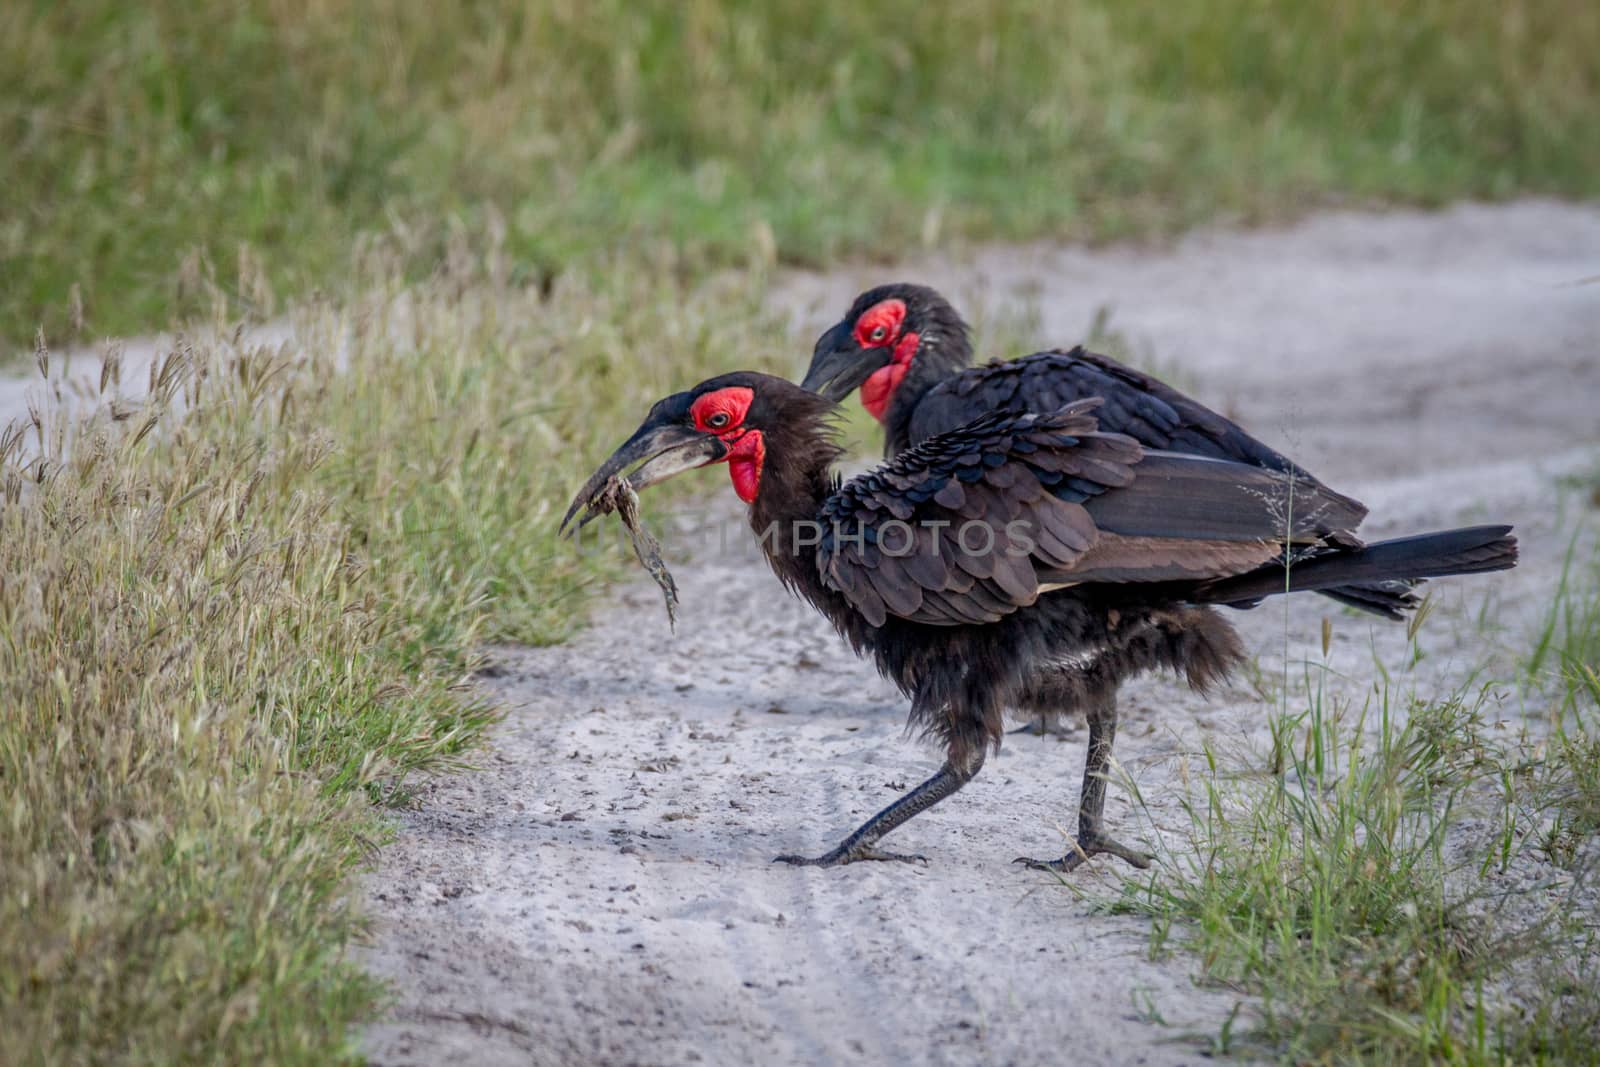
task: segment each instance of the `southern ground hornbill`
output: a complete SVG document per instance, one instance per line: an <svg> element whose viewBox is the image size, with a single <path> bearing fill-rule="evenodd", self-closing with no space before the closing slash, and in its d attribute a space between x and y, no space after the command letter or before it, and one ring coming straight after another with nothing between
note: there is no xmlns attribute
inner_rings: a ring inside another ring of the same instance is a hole
<svg viewBox="0 0 1600 1067"><path fill-rule="evenodd" d="M1065 857L1028 864L1068 872L1092 855L1108 852L1142 868L1149 857L1110 838L1102 824L1105 780L1116 724L1116 692L1121 681L1149 668L1168 666L1201 691L1223 679L1244 657L1236 632L1209 604L1250 605L1273 593L1509 568L1517 557L1508 526L1461 529L1362 546L1351 531L1364 509L1308 478L1258 465L1147 449L1131 437L1098 429L1099 399L1076 401L1050 413L993 412L901 451L886 464L841 484L833 466L839 457L827 399L775 377L734 372L662 400L580 491L564 520L605 509L621 474L637 490L692 468L726 462L769 563L785 585L813 605L911 699L910 720L945 746L943 768L819 857L780 856L787 863L829 866L865 859L915 859L878 849L882 836L970 781L1002 738L1002 712L1009 706L1036 713L1081 706L1090 725L1076 845Z"/></svg>
<svg viewBox="0 0 1600 1067"><path fill-rule="evenodd" d="M1052 412L1073 401L1095 396L1105 401L1096 414L1101 430L1125 434L1148 448L1212 457L1310 477L1303 470L1229 420L1155 378L1084 348L1046 351L974 368L968 325L948 301L933 288L903 283L882 286L860 293L843 318L818 339L803 386L838 402L859 387L862 404L884 426L886 455L891 457L928 437L956 429L991 411ZM1417 604L1406 582L1354 584L1321 592L1351 606L1396 620Z"/></svg>

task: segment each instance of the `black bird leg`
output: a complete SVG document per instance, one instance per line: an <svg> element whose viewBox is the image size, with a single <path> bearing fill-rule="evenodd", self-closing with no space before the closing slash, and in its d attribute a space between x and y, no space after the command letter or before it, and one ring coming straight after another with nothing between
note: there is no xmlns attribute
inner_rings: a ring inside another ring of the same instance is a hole
<svg viewBox="0 0 1600 1067"><path fill-rule="evenodd" d="M810 857L793 854L777 856L774 861L800 866L831 867L863 860L927 862L924 856L881 851L874 846L880 839L909 819L957 791L976 776L984 761L982 750L965 768L958 768L948 760L937 773L902 796L869 819L835 848L820 856Z"/></svg>
<svg viewBox="0 0 1600 1067"><path fill-rule="evenodd" d="M1087 714L1089 736L1079 810L1079 830L1075 849L1059 859L1043 860L1021 857L1014 861L1030 868L1065 873L1073 871L1094 854L1107 854L1117 856L1139 869L1149 868L1151 856L1117 842L1103 831L1103 813L1106 791L1106 773L1110 760L1115 736L1117 712L1114 688L1091 705Z"/></svg>

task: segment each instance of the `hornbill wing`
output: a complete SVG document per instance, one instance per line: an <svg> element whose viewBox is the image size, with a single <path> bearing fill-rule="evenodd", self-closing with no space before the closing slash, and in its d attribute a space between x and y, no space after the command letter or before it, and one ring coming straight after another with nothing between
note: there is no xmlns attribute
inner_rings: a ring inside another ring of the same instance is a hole
<svg viewBox="0 0 1600 1067"><path fill-rule="evenodd" d="M1264 537L1301 543L1323 540L1355 545L1354 531L1368 512L1364 505L1308 477L1237 462L1174 452L1146 451L1136 469L1137 481L1125 491L1097 498L1089 508L1101 529L1129 536L1179 536L1192 539L1245 540Z"/></svg>
<svg viewBox="0 0 1600 1067"><path fill-rule="evenodd" d="M988 411L1049 412L1080 399L1099 396L1106 403L1097 413L1100 430L1131 436L1144 447L1231 460L1281 471L1298 470L1290 460L1245 432L1238 425L1160 381L1108 357L1086 351L1081 346L1067 351L1045 351L1013 360L968 369L931 388L912 413L909 429L911 443L959 428Z"/></svg>
<svg viewBox="0 0 1600 1067"><path fill-rule="evenodd" d="M871 624L881 627L890 615L930 625L987 624L1028 605L1053 588L1083 583L1200 580L1244 573L1281 554L1285 540L1297 543L1356 543L1350 531L1362 512L1360 505L1305 479L1245 464L1145 450L1127 436L1097 431L1095 413L1101 401L1091 398L1046 415L994 412L901 453L895 459L840 486L822 505L817 563L823 582L843 594Z"/></svg>
<svg viewBox="0 0 1600 1067"><path fill-rule="evenodd" d="M1048 571L1070 565L1094 545L1100 533L1081 504L1112 486L1129 484L1143 450L1128 437L1097 433L1093 399L1045 415L994 412L900 453L892 460L841 485L824 503L817 517L821 528L817 562L822 581L841 592L873 625L883 625L889 614L929 624L991 623L1039 596L1038 564Z"/></svg>

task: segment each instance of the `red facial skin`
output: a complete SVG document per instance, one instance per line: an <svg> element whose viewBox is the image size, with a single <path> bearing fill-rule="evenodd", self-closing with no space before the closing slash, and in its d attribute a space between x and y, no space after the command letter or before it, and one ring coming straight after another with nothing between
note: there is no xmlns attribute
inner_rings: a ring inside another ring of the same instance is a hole
<svg viewBox="0 0 1600 1067"><path fill-rule="evenodd" d="M753 502L759 490L765 455L764 439L760 430L746 429L742 425L754 397L754 391L746 387L728 387L704 395L694 400L690 410L697 430L715 435L728 446L728 452L719 462L728 462L735 491L745 503Z"/></svg>
<svg viewBox="0 0 1600 1067"><path fill-rule="evenodd" d="M905 303L898 299L889 299L872 306L858 318L854 332L857 341L863 348L892 347L891 363L873 373L861 386L860 393L863 406L880 422L884 420L894 392L906 374L919 343L919 335L913 332L900 334L907 311Z"/></svg>

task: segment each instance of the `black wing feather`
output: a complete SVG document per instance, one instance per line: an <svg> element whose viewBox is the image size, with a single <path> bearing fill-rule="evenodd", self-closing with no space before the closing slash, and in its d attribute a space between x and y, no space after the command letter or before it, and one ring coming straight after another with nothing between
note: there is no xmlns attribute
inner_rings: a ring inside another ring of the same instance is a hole
<svg viewBox="0 0 1600 1067"><path fill-rule="evenodd" d="M1087 398L1098 397L1105 403L1096 414L1100 430L1130 437L1145 448L1211 456L1281 471L1298 470L1292 462L1229 420L1155 378L1112 359L1079 348L1055 350L967 369L932 387L917 404L909 423L909 443L913 445L926 438L960 428L987 412L1048 412Z"/></svg>
<svg viewBox="0 0 1600 1067"><path fill-rule="evenodd" d="M877 626L889 615L937 625L960 625L993 620L1032 603L1048 588L1101 581L1205 580L1239 574L1277 555L1286 542L1354 542L1350 531L1365 509L1310 480L1246 464L1143 450L1134 439L1096 429L1097 400L1089 398L1048 414L990 412L957 430L932 437L880 467L838 486L817 515L822 528L817 563L821 576ZM1299 511L1278 506L1279 495L1299 501ZM906 523L889 538L890 523Z"/></svg>
<svg viewBox="0 0 1600 1067"><path fill-rule="evenodd" d="M1225 417L1149 375L1081 347L1047 351L1016 359L967 369L930 388L918 401L905 427L886 442L892 450L911 446L928 437L958 429L988 411L1049 412L1081 399L1098 396L1105 402L1096 414L1101 431L1124 434L1147 449L1218 458L1309 478L1305 471ZM1395 617L1413 603L1406 591L1377 583L1357 583L1323 593L1374 613ZM1069 475L1064 479L1078 492L1089 496L1093 489ZM1041 474L1048 485L1063 480L1058 472L1048 469Z"/></svg>

